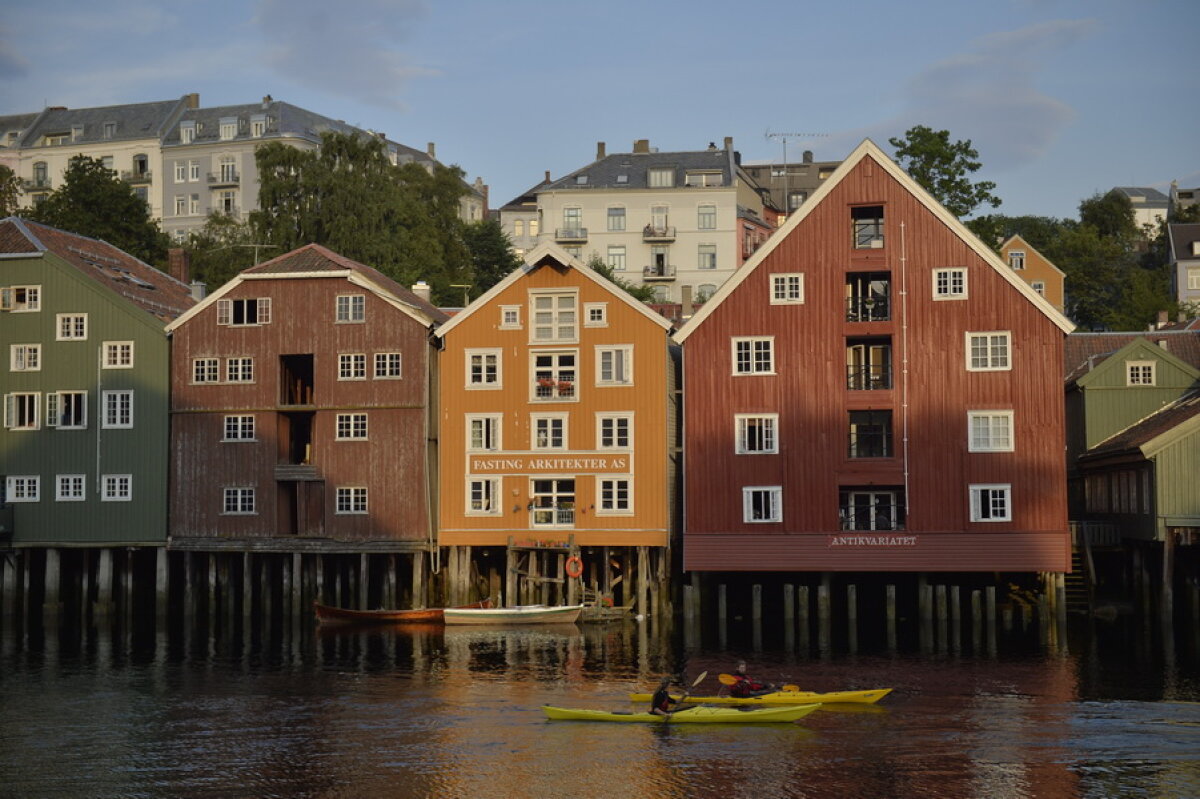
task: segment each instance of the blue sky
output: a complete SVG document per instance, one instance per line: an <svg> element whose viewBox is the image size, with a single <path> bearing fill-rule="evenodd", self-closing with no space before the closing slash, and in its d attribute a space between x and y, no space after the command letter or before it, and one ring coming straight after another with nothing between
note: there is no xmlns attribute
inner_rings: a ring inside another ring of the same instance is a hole
<svg viewBox="0 0 1200 799"><path fill-rule="evenodd" d="M781 158L783 146L767 132L821 134L787 141L789 156L810 148L818 160L839 160L866 136L882 146L914 124L949 129L954 139L972 139L985 166L976 176L996 182L1002 213L1076 216L1079 200L1117 185L1200 187L1200 67L1196 60L1200 13L1198 0L1019 0L820 3L803 0L741 4L725 2L550 2L530 0L262 0L176 4L141 0L6 2L0 21L0 115L38 110L45 105L93 106L166 99L197 91L204 106L254 102L266 94L365 127L417 148L436 141L438 158L490 183L493 208L538 182L546 169L556 178L593 160L597 140L619 153L641 137L663 150L693 150L731 135L744 160Z"/></svg>

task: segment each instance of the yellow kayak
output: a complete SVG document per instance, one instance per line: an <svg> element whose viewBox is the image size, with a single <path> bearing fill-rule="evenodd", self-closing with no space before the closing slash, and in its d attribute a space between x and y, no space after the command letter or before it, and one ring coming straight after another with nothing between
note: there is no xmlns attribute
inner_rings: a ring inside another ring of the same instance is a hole
<svg viewBox="0 0 1200 799"><path fill-rule="evenodd" d="M775 706L814 703L836 704L841 703L872 704L877 702L893 690L888 688L880 689L819 693L807 691L778 691L753 697L742 698L730 696L688 696L686 701L706 704L755 706L760 705ZM633 693L628 695L631 702L649 702L652 697L650 693ZM681 696L673 696L678 702Z"/></svg>
<svg viewBox="0 0 1200 799"><path fill-rule="evenodd" d="M793 722L818 709L818 704L753 708L710 707L698 706L673 712L670 717L644 712L617 712L583 709L573 709L545 706L541 707L548 719L559 720L659 723L740 723Z"/></svg>

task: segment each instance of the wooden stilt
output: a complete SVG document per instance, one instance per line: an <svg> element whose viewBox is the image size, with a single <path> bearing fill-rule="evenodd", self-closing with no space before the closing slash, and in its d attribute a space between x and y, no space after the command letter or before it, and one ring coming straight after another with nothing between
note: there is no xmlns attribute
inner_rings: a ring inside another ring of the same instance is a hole
<svg viewBox="0 0 1200 799"><path fill-rule="evenodd" d="M794 632L795 593L793 584L787 582L783 587L783 609L784 630Z"/></svg>
<svg viewBox="0 0 1200 799"><path fill-rule="evenodd" d="M169 554L165 546L158 548L156 552L155 575L155 600L156 618L160 625L166 619L170 592ZM85 576L89 574L89 570L85 568L84 572ZM87 587L85 582L84 594L87 595Z"/></svg>
<svg viewBox="0 0 1200 799"><path fill-rule="evenodd" d="M647 547L640 545L637 549L637 563L636 598L638 612L649 618L653 616L653 611L650 607L648 601L649 565Z"/></svg>
<svg viewBox="0 0 1200 799"><path fill-rule="evenodd" d="M857 653L857 593L855 584L849 584L847 587L847 614L848 648L851 653Z"/></svg>
<svg viewBox="0 0 1200 799"><path fill-rule="evenodd" d="M985 586L985 604L987 645L989 654L995 655L997 647L996 630L996 589L994 585Z"/></svg>
<svg viewBox="0 0 1200 799"><path fill-rule="evenodd" d="M206 583L207 587L206 600L207 613L206 622L210 634L215 630L218 616L217 609L218 594L216 553L210 551L206 559Z"/></svg>
<svg viewBox="0 0 1200 799"><path fill-rule="evenodd" d="M422 552L415 552L412 557L412 608L417 609L426 609L425 571L426 555Z"/></svg>
<svg viewBox="0 0 1200 799"><path fill-rule="evenodd" d="M886 627L887 647L889 651L895 651L897 647L897 640L896 625L897 619L896 596L896 586L888 583L885 587L885 609Z"/></svg>
<svg viewBox="0 0 1200 799"><path fill-rule="evenodd" d="M1172 627L1174 616L1174 568L1176 535L1173 528L1168 527L1165 531L1162 553L1161 613L1164 629Z"/></svg>
<svg viewBox="0 0 1200 799"><path fill-rule="evenodd" d="M807 654L810 649L810 634L811 630L809 586L803 585L797 587L797 605L798 647L802 653Z"/></svg>
<svg viewBox="0 0 1200 799"><path fill-rule="evenodd" d="M512 539L510 536L508 548L506 552L505 586L504 607L511 607L520 604L517 595L517 572L519 560L519 553L512 548Z"/></svg>
<svg viewBox="0 0 1200 799"><path fill-rule="evenodd" d="M360 553L358 575L358 602L357 607L361 609L369 609L370 565L370 557L366 552Z"/></svg>
<svg viewBox="0 0 1200 799"><path fill-rule="evenodd" d="M48 625L58 619L61 614L62 575L61 558L58 548L47 548L45 552L44 575L44 591L42 611L43 618Z"/></svg>
<svg viewBox="0 0 1200 799"><path fill-rule="evenodd" d="M973 590L971 594L972 618L972 637L973 653L978 654L982 649L982 622L983 610L982 593L978 590Z"/></svg>
<svg viewBox="0 0 1200 799"><path fill-rule="evenodd" d="M821 583L818 589L817 605L818 613L818 648L823 653L829 651L831 636L831 599L830 595L831 585L831 576L829 572L823 572L821 579Z"/></svg>
<svg viewBox="0 0 1200 799"><path fill-rule="evenodd" d="M253 555L249 552L244 552L242 558L242 573L241 608L244 630L248 631L251 625L253 606L253 591L254 581L253 577L254 569Z"/></svg>
<svg viewBox="0 0 1200 799"><path fill-rule="evenodd" d="M761 623L762 615L762 584L754 584L752 587L752 595L751 599L752 605L752 611L751 618L754 623Z"/></svg>

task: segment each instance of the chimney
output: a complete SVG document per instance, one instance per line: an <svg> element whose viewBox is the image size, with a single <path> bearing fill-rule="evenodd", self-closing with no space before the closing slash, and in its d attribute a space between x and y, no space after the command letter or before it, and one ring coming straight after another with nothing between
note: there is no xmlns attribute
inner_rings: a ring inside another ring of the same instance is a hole
<svg viewBox="0 0 1200 799"><path fill-rule="evenodd" d="M733 146L733 138L730 136L725 136L724 139L724 149L727 151L732 150Z"/></svg>
<svg viewBox="0 0 1200 799"><path fill-rule="evenodd" d="M411 286L411 289L414 294L423 300L431 303L431 288L429 284L422 280Z"/></svg>
<svg viewBox="0 0 1200 799"><path fill-rule="evenodd" d="M551 182L551 174L549 170L545 170L544 176L544 180L543 182L547 184Z"/></svg>
<svg viewBox="0 0 1200 799"><path fill-rule="evenodd" d="M1160 329L1166 326L1169 321L1169 313L1165 310L1159 310L1157 316L1157 321L1156 328Z"/></svg>
<svg viewBox="0 0 1200 799"><path fill-rule="evenodd" d="M428 156L432 159L436 159L435 150L435 142L428 142L427 147L427 152Z"/></svg>
<svg viewBox="0 0 1200 799"><path fill-rule="evenodd" d="M168 250L168 273L181 283L186 284L190 283L190 254L182 248L172 248Z"/></svg>
<svg viewBox="0 0 1200 799"><path fill-rule="evenodd" d="M692 316L694 312L693 293L693 287L690 285L683 285L681 288L681 313L684 319Z"/></svg>
<svg viewBox="0 0 1200 799"><path fill-rule="evenodd" d="M707 149L709 152L713 152L718 151L714 142L710 142Z"/></svg>
<svg viewBox="0 0 1200 799"><path fill-rule="evenodd" d="M192 281L190 285L190 292L191 296L196 302L200 302L206 297L207 293L206 283L199 281Z"/></svg>
<svg viewBox="0 0 1200 799"><path fill-rule="evenodd" d="M634 141L633 146L633 153L643 154L647 154L650 152L649 139L639 139Z"/></svg>
<svg viewBox="0 0 1200 799"><path fill-rule="evenodd" d="M186 107L190 109L196 109L200 108L199 93L188 93L184 98Z"/></svg>
<svg viewBox="0 0 1200 799"><path fill-rule="evenodd" d="M813 161L813 152L810 150L803 151L802 159L804 164L811 164Z"/></svg>
<svg viewBox="0 0 1200 799"><path fill-rule="evenodd" d="M269 94L262 97L262 103L265 108L269 103L273 102L273 97Z"/></svg>
<svg viewBox="0 0 1200 799"><path fill-rule="evenodd" d="M605 142L601 141L597 142L596 161L603 160L606 156L606 146Z"/></svg>
<svg viewBox="0 0 1200 799"><path fill-rule="evenodd" d="M1185 323L1187 320L1187 315L1186 311L1180 310L1177 315L1177 323Z"/></svg>

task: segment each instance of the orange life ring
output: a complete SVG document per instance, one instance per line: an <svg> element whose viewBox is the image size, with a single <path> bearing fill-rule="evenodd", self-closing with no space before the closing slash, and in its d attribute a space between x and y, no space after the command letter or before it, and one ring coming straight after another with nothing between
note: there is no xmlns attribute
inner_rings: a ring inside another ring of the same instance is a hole
<svg viewBox="0 0 1200 799"><path fill-rule="evenodd" d="M564 570L567 576L573 578L577 578L581 576L583 572L583 566L581 558L577 556L571 556L565 561Z"/></svg>

